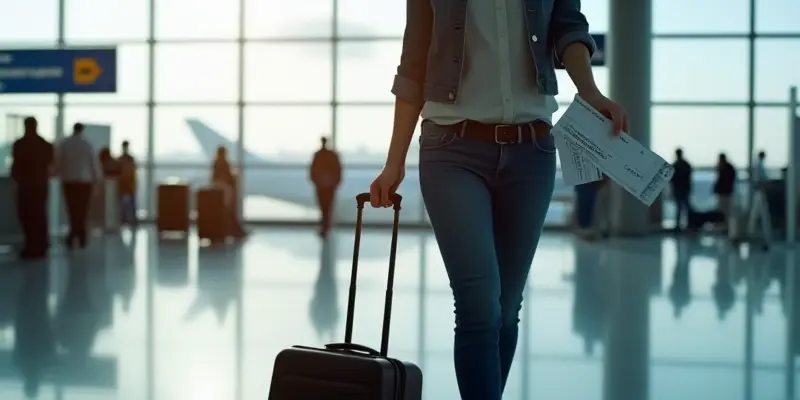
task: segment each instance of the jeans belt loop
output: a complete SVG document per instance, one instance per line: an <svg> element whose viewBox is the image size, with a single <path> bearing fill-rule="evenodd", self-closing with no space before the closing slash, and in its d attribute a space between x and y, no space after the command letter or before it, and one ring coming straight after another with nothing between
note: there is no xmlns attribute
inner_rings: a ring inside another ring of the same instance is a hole
<svg viewBox="0 0 800 400"><path fill-rule="evenodd" d="M468 121L466 120L461 123L461 125L460 130L458 134L460 139L463 139L465 136L465 132L467 128Z"/></svg>
<svg viewBox="0 0 800 400"><path fill-rule="evenodd" d="M516 125L517 135L517 140L516 142L517 144L522 143L522 129L523 125Z"/></svg>
<svg viewBox="0 0 800 400"><path fill-rule="evenodd" d="M536 132L535 127L533 123L528 123L527 125L530 130L531 140L532 146L536 147Z"/></svg>

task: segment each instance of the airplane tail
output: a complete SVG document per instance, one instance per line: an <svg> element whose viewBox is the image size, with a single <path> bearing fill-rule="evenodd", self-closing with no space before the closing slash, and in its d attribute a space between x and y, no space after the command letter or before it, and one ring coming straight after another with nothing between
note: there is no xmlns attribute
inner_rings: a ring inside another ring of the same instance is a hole
<svg viewBox="0 0 800 400"><path fill-rule="evenodd" d="M237 147L238 143L225 137L215 130L196 118L189 118L186 121L196 139L200 145L203 153L210 160L214 159L218 148L222 147L226 148L229 155L234 156L237 152ZM243 163L250 164L256 163L261 164L266 164L265 160L261 157L245 150Z"/></svg>

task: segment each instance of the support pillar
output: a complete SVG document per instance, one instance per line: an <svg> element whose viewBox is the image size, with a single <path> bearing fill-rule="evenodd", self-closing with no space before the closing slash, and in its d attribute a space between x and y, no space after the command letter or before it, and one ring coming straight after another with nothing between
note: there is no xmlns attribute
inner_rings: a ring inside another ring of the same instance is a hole
<svg viewBox="0 0 800 400"><path fill-rule="evenodd" d="M649 253L638 253L647 242L638 240L628 240L624 242L612 242L606 251L603 270L608 280L607 291L607 303L603 366L603 400L643 400L649 398L650 354L650 294L652 290L653 274L658 271Z"/></svg>
<svg viewBox="0 0 800 400"><path fill-rule="evenodd" d="M800 116L797 115L798 101L798 91L797 87L791 87L789 93L788 119L789 117L788 148L789 152L788 157L788 163L785 177L786 189L786 242L792 245L797 241L797 221L798 193L797 189L798 177L798 157L800 157L800 123Z"/></svg>
<svg viewBox="0 0 800 400"><path fill-rule="evenodd" d="M648 0L631 1L627 0L610 0L610 20L608 36L608 63L610 83L609 97L616 101L626 109L630 124L630 135L646 147L650 148L651 110L651 53L652 41L651 14L652 2ZM649 221L647 207L615 183L611 189L610 203L610 212L611 234L617 236L626 235L639 235L652 229L652 225Z"/></svg>

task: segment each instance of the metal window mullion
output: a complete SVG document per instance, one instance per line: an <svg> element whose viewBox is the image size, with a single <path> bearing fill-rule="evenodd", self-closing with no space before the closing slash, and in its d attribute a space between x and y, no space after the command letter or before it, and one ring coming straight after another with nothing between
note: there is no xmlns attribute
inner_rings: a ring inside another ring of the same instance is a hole
<svg viewBox="0 0 800 400"><path fill-rule="evenodd" d="M147 106L147 154L146 183L145 187L148 192L146 198L146 208L148 217L154 217L156 213L154 200L156 191L154 179L155 138L154 135L155 89L155 46L156 42L155 38L156 0L149 0L150 6L148 33L148 41L147 39L149 57L148 64L148 83Z"/></svg>
<svg viewBox="0 0 800 400"><path fill-rule="evenodd" d="M332 10L331 27L332 31L331 40L331 83L332 87L331 104L331 145L334 149L338 149L337 144L338 132L337 128L338 114L338 63L339 59L338 48L339 41L338 22L339 17L338 12L339 7L338 0L332 0Z"/></svg>
<svg viewBox="0 0 800 400"><path fill-rule="evenodd" d="M53 215L49 228L55 228L56 234L60 233L62 222L62 199L60 191L56 190L51 195L49 202L50 211ZM66 5L65 0L58 0L57 9L58 15L57 42L58 49L63 49L66 45ZM63 93L58 93L56 101L55 134L55 142L60 141L64 136L64 111L65 105Z"/></svg>
<svg viewBox="0 0 800 400"><path fill-rule="evenodd" d="M748 195L747 199L749 204L753 194L754 173L752 173L753 169L753 161L755 141L755 53L756 21L756 0L750 0L750 7L748 41L749 52L748 65L748 92L747 141L747 151L748 179L749 183L748 188Z"/></svg>
<svg viewBox="0 0 800 400"><path fill-rule="evenodd" d="M243 216L243 203L244 197L242 191L245 173L244 168L245 131L244 133L245 118L244 109L245 99L244 95L245 83L245 42L246 28L245 24L246 18L246 0L239 0L239 30L237 39L238 55L238 80L237 115L237 134L238 140L236 150L236 154L238 173L237 208L240 220Z"/></svg>

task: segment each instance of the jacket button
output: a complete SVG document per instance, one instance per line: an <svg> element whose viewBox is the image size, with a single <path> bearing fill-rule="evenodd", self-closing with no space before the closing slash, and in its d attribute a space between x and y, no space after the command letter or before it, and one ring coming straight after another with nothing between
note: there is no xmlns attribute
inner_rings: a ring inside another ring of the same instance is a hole
<svg viewBox="0 0 800 400"><path fill-rule="evenodd" d="M450 100L454 100L455 97L454 92L453 94L452 92L448 94L449 101Z"/></svg>
<svg viewBox="0 0 800 400"><path fill-rule="evenodd" d="M534 43L538 42L538 38L537 35L532 35L531 39Z"/></svg>

